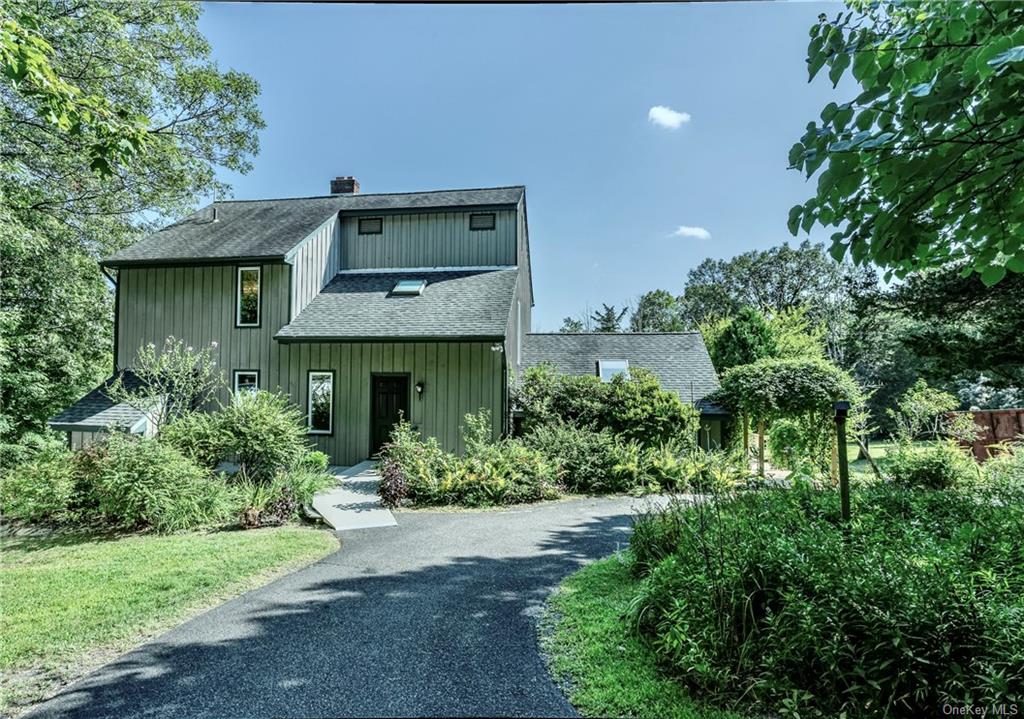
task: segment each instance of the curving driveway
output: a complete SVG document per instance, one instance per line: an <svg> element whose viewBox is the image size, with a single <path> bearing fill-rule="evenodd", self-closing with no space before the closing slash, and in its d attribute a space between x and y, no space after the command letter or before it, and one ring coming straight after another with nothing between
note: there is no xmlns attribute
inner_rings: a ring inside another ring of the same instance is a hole
<svg viewBox="0 0 1024 719"><path fill-rule="evenodd" d="M626 497L572 500L507 511L443 513L407 512L396 514L398 526L345 532L341 550L319 562L202 614L90 675L36 709L32 717L218 717L411 716L572 716L573 710L549 678L536 646L535 620L545 597L562 578L586 561L609 554L627 543L633 500Z"/></svg>

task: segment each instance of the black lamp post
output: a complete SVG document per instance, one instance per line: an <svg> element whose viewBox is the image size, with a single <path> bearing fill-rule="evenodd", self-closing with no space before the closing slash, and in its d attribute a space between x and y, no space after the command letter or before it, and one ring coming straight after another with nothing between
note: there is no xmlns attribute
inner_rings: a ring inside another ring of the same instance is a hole
<svg viewBox="0 0 1024 719"><path fill-rule="evenodd" d="M839 476L842 520L849 522L851 517L850 502L849 472L846 442L846 420L850 407L850 401L838 401L833 403L835 414L838 454Z"/></svg>

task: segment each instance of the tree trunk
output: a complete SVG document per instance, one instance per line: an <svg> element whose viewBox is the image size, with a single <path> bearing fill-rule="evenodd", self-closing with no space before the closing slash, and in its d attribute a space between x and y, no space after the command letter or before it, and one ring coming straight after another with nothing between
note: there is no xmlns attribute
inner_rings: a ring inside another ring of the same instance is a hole
<svg viewBox="0 0 1024 719"><path fill-rule="evenodd" d="M749 458L750 449L749 444L749 416L744 412L743 419L743 445L744 457ZM749 462L748 458L744 460Z"/></svg>
<svg viewBox="0 0 1024 719"><path fill-rule="evenodd" d="M884 481L884 477L881 472L874 458L870 454L866 439L862 439L858 436L857 440L859 448L858 459L862 456L867 459L873 473L879 481Z"/></svg>
<svg viewBox="0 0 1024 719"><path fill-rule="evenodd" d="M758 476L765 477L765 464L764 441L764 421L759 419L758 426Z"/></svg>
<svg viewBox="0 0 1024 719"><path fill-rule="evenodd" d="M857 438L858 450L857 460L866 460L871 461L871 459L868 445L869 443L869 438L865 435L863 438L859 437Z"/></svg>

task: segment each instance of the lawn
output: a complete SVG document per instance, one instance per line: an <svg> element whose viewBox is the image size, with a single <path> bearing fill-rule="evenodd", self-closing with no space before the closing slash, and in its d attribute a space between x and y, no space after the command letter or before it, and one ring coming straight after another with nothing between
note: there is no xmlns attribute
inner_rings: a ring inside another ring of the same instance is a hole
<svg viewBox="0 0 1024 719"><path fill-rule="evenodd" d="M623 618L637 586L624 562L617 555L590 565L568 578L551 598L547 612L541 626L541 644L553 675L566 692L571 702L583 716L608 717L660 717L675 719L740 719L741 715L701 705L690 698L681 686L658 672L652 655L638 638L633 635Z"/></svg>
<svg viewBox="0 0 1024 719"><path fill-rule="evenodd" d="M0 673L4 677L0 700L0 714L18 710L17 706L43 698L59 686L194 613L261 584L279 574L323 556L338 548L337 540L328 532L293 525L259 530L209 532L172 535L111 535L59 533L42 536L5 536L0 542L3 551L0 571Z"/></svg>

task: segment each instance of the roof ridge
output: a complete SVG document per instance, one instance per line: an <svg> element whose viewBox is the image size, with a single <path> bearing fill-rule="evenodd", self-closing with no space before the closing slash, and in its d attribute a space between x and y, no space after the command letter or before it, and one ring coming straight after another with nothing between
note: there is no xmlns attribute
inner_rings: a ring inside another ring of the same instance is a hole
<svg viewBox="0 0 1024 719"><path fill-rule="evenodd" d="M357 197L371 197L405 195L416 195L458 192L467 192L491 190L521 189L525 190L525 185L509 185L505 186L479 187L473 188L457 188L417 191L386 192L372 193L351 193L308 196L269 198L234 199L216 201L212 204L258 202L271 202L297 200L342 198Z"/></svg>
<svg viewBox="0 0 1024 719"><path fill-rule="evenodd" d="M689 331L671 332L570 332L530 332L526 335L572 336L596 335L601 336L679 336L700 334L700 330L687 330Z"/></svg>

